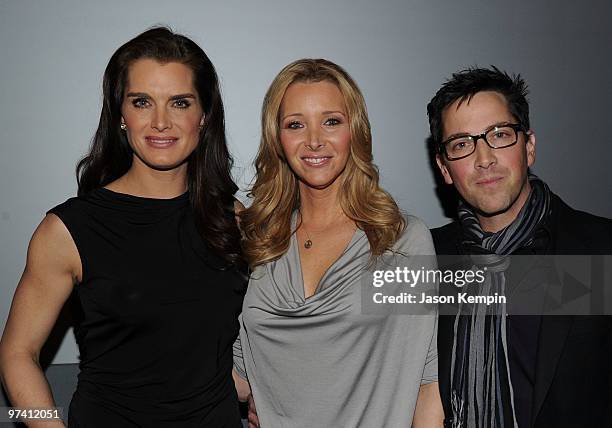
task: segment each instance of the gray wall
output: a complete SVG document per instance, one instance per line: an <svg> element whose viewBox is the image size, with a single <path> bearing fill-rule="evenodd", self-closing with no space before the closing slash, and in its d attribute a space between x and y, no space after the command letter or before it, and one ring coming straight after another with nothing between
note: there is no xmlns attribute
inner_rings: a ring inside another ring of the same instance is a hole
<svg viewBox="0 0 612 428"><path fill-rule="evenodd" d="M608 103L612 97L611 61L612 28L607 21L612 14L612 4L607 1L438 1L291 0L257 1L128 1L0 1L0 273L0 329L4 325L13 292L22 271L29 237L48 209L75 193L74 165L85 152L99 117L102 72L112 52L121 44L153 24L164 23L193 37L207 52L221 75L231 149L236 159L236 178L245 190L253 173L250 165L258 145L260 105L267 86L282 66L299 57L325 57L342 65L354 76L365 94L373 127L375 159L381 170L384 185L405 209L423 218L431 227L447 222L434 191L435 183L427 159L424 142L428 134L425 105L450 72L472 65L494 64L509 71L522 73L531 87L532 120L538 143L538 158L534 171L573 206L612 218L611 181L607 168L611 144ZM55 363L76 363L78 356L72 335L60 331L47 357Z"/></svg>

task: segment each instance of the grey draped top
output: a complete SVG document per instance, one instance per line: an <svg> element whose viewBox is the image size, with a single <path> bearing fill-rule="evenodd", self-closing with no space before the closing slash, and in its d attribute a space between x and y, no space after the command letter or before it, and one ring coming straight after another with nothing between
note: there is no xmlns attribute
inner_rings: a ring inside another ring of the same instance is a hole
<svg viewBox="0 0 612 428"><path fill-rule="evenodd" d="M436 315L367 315L362 312L361 287L370 256L369 242L364 232L357 229L344 252L324 274L314 295L305 298L297 238L294 234L287 252L276 261L260 266L252 273L240 320L240 334L234 346L234 364L238 373L249 381L262 427L344 427L410 427L420 385L437 381ZM407 216L407 228L394 247L408 258L412 255L434 255L434 249L430 233L422 221L415 217Z"/></svg>

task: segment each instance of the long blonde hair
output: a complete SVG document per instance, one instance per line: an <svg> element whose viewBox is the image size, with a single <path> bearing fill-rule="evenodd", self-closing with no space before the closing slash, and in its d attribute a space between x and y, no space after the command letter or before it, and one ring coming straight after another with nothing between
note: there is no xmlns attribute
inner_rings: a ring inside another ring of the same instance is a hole
<svg viewBox="0 0 612 428"><path fill-rule="evenodd" d="M339 199L342 210L367 236L373 257L379 256L392 247L406 227L405 220L393 198L379 186L379 172L373 162L370 125L364 99L358 87L349 74L338 65L323 59L300 59L284 67L272 83L265 96L262 109L262 137L255 162L256 172L255 181L250 193L253 199L251 206L240 213L244 254L250 266L254 267L277 259L287 251L292 233L291 226L291 216L300 204L298 179L288 164L280 142L279 127L279 114L282 101L287 89L292 83L329 81L337 86L342 94L346 105L351 136L350 153L346 168L340 177L341 181Z"/></svg>

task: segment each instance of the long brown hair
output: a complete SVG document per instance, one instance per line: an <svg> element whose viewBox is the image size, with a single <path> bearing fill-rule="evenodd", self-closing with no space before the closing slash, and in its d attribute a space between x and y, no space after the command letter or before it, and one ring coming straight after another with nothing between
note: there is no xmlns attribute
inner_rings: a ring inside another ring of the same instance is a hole
<svg viewBox="0 0 612 428"><path fill-rule="evenodd" d="M350 155L347 165L342 175L339 198L344 213L367 235L373 256L378 256L392 247L406 227L405 220L393 198L379 186L379 172L373 162L370 125L363 95L349 74L338 65L323 59L300 59L286 66L275 78L265 96L262 109L262 137L255 162L256 174L255 181L250 193L253 198L251 206L240 213L243 236L243 250L248 263L252 267L275 260L287 251L291 234L291 215L299 205L299 194L298 179L288 165L280 143L279 130L279 112L286 89L293 83L329 81L337 86L342 94L346 105L351 136Z"/></svg>
<svg viewBox="0 0 612 428"><path fill-rule="evenodd" d="M205 126L200 133L198 145L188 160L187 179L191 202L198 230L212 250L231 265L244 265L240 243L241 238L234 216L234 195L238 189L231 176L232 158L228 150L225 133L224 112L217 76L213 65L203 50L193 41L164 27L155 27L140 34L120 47L112 56L106 68L103 79L103 103L99 124L88 153L77 165L78 194L82 195L96 188L102 187L124 175L132 165L133 152L120 128L121 110L129 67L134 61L143 58L150 58L164 63L174 61L187 65L193 72L195 87L202 103L206 118Z"/></svg>

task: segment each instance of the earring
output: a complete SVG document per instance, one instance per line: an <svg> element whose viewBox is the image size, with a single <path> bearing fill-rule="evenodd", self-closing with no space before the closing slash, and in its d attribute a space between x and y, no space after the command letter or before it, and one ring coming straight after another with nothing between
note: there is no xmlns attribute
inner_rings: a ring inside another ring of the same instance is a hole
<svg viewBox="0 0 612 428"><path fill-rule="evenodd" d="M125 131L127 129L127 125L125 123L121 123L120 126L121 130Z"/></svg>

